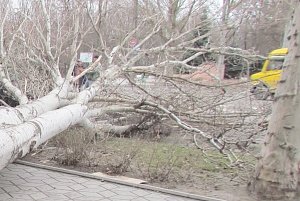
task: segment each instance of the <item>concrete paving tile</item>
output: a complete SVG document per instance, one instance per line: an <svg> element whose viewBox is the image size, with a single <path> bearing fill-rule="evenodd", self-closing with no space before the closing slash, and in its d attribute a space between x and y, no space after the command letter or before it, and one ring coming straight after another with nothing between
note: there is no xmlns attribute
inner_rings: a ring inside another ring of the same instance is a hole
<svg viewBox="0 0 300 201"><path fill-rule="evenodd" d="M28 174L28 172L26 170L22 169L18 168L20 169L13 169L12 168L11 173L15 173L13 174L17 173L17 175L24 174ZM10 174L10 172L7 173Z"/></svg>
<svg viewBox="0 0 300 201"><path fill-rule="evenodd" d="M48 196L41 192L36 192L38 193L34 193L30 194L31 197L36 200L41 199L47 198Z"/></svg>
<svg viewBox="0 0 300 201"><path fill-rule="evenodd" d="M74 190L69 187L64 185L51 185L54 189L63 190L73 191Z"/></svg>
<svg viewBox="0 0 300 201"><path fill-rule="evenodd" d="M148 200L142 197L140 197L132 199L132 201L148 201Z"/></svg>
<svg viewBox="0 0 300 201"><path fill-rule="evenodd" d="M138 196L133 193L129 191L124 191L117 188L116 190L115 188L113 192L119 195L130 196Z"/></svg>
<svg viewBox="0 0 300 201"><path fill-rule="evenodd" d="M83 197L83 195L77 192L67 192L69 193L65 193L64 195L69 198L71 199Z"/></svg>
<svg viewBox="0 0 300 201"><path fill-rule="evenodd" d="M6 201L4 200L8 199L13 197L6 193L0 193L0 201Z"/></svg>
<svg viewBox="0 0 300 201"><path fill-rule="evenodd" d="M104 191L105 191L105 189L103 190L104 189L90 188L86 188L84 189L83 189L76 191L80 193L83 192L93 192L100 193Z"/></svg>
<svg viewBox="0 0 300 201"><path fill-rule="evenodd" d="M69 187L76 191L84 189L86 189L86 187L80 184L74 184L76 185L72 185Z"/></svg>
<svg viewBox="0 0 300 201"><path fill-rule="evenodd" d="M19 172L15 171L8 170L4 169L7 170L2 172L2 170L0 174L3 176L9 175L13 175L17 176L19 174L17 173Z"/></svg>
<svg viewBox="0 0 300 201"><path fill-rule="evenodd" d="M29 182L21 178L15 178L13 179L12 179L9 181L15 185L21 185Z"/></svg>
<svg viewBox="0 0 300 201"><path fill-rule="evenodd" d="M25 178L23 178L27 181L34 180L42 180L47 179L51 179L53 178L46 176L48 175L33 175L33 176Z"/></svg>
<svg viewBox="0 0 300 201"><path fill-rule="evenodd" d="M25 173L19 173L19 171L17 175L22 178L24 179L29 178L31 178L33 175L32 174L27 172Z"/></svg>
<svg viewBox="0 0 300 201"><path fill-rule="evenodd" d="M88 182L86 183L81 184L86 187L88 189L97 189L99 191L104 191L108 189L104 188L100 185L89 184Z"/></svg>
<svg viewBox="0 0 300 201"><path fill-rule="evenodd" d="M60 198L54 197L51 197L42 199L38 200L35 201L74 201L72 199L68 198Z"/></svg>
<svg viewBox="0 0 300 201"><path fill-rule="evenodd" d="M51 177L46 174L42 172L40 173L30 173L33 174L31 178L36 179L41 179L39 180L46 179L53 178Z"/></svg>
<svg viewBox="0 0 300 201"><path fill-rule="evenodd" d="M54 184L58 183L58 181L52 178L45 178L47 179L42 179L43 182L47 184Z"/></svg>
<svg viewBox="0 0 300 201"><path fill-rule="evenodd" d="M89 180L85 178L79 177L77 178L76 178L71 179L77 183L82 184L88 182Z"/></svg>
<svg viewBox="0 0 300 201"><path fill-rule="evenodd" d="M17 192L9 193L11 197L12 196L14 198L19 199L23 198L25 201L26 199L29 200L31 199L32 201L32 197L28 195L24 194L24 192L20 191L22 192Z"/></svg>
<svg viewBox="0 0 300 201"><path fill-rule="evenodd" d="M75 185L76 182L69 178L64 177L62 178L55 178L57 181L65 183L73 184L74 183Z"/></svg>
<svg viewBox="0 0 300 201"><path fill-rule="evenodd" d="M47 184L42 185L35 187L42 192L51 190L55 189L53 187Z"/></svg>
<svg viewBox="0 0 300 201"><path fill-rule="evenodd" d="M12 198L8 199L5 199L5 201L36 201L34 199L30 198ZM3 201L1 199L0 197L0 201Z"/></svg>
<svg viewBox="0 0 300 201"><path fill-rule="evenodd" d="M5 180L3 179L0 180L0 186L5 185L12 185L12 183L10 178L6 178ZM17 180L20 178L14 178L14 181L16 179Z"/></svg>
<svg viewBox="0 0 300 201"><path fill-rule="evenodd" d="M7 167L6 168L1 170L1 175L8 173L9 173L13 172L9 169L9 166Z"/></svg>
<svg viewBox="0 0 300 201"><path fill-rule="evenodd" d="M138 197L136 195L132 196L133 195L116 195L114 196L109 198L109 199L118 200L130 200L135 199Z"/></svg>
<svg viewBox="0 0 300 201"><path fill-rule="evenodd" d="M1 188L6 192L10 193L15 192L19 192L22 190L20 188L13 185L9 186L5 186Z"/></svg>
<svg viewBox="0 0 300 201"><path fill-rule="evenodd" d="M25 168L17 164L11 163L13 164L8 165L10 166L5 167L10 170L21 169L22 170L26 168L25 166Z"/></svg>
<svg viewBox="0 0 300 201"><path fill-rule="evenodd" d="M30 183L26 183L22 184L22 186L33 187L37 187L45 184L43 183L41 183L29 182Z"/></svg>
<svg viewBox="0 0 300 201"><path fill-rule="evenodd" d="M61 181L57 182L57 185L61 185L70 186L78 184L77 183L73 181L67 182L68 181L64 182L66 181Z"/></svg>
<svg viewBox="0 0 300 201"><path fill-rule="evenodd" d="M13 170L11 169L15 168L13 167L17 165L14 164L12 164L8 166L4 169L6 170L2 172L11 171Z"/></svg>
<svg viewBox="0 0 300 201"><path fill-rule="evenodd" d="M26 186L22 184L22 185L17 186L24 192L38 192L40 191L36 188L31 186Z"/></svg>
<svg viewBox="0 0 300 201"><path fill-rule="evenodd" d="M9 184L0 184L0 188L7 187L9 187L13 185L14 186L15 186L12 182L11 184L7 183Z"/></svg>
<svg viewBox="0 0 300 201"><path fill-rule="evenodd" d="M74 201L103 201L102 198L96 197L80 197L82 198L76 198L72 200Z"/></svg>
<svg viewBox="0 0 300 201"><path fill-rule="evenodd" d="M64 194L68 193L72 193L73 192L69 192L59 193L51 191L46 191L48 192L42 192L50 198L53 198L53 200L58 199L71 199L64 195Z"/></svg>
<svg viewBox="0 0 300 201"><path fill-rule="evenodd" d="M24 168L24 172L25 171L30 173L39 174L43 172L45 170L41 169L35 168L34 167L24 166L23 170Z"/></svg>
<svg viewBox="0 0 300 201"><path fill-rule="evenodd" d="M165 201L165 198L159 198L161 197L154 198L146 197L144 198L148 201Z"/></svg>
<svg viewBox="0 0 300 201"><path fill-rule="evenodd" d="M94 197L103 198L102 194L101 196L100 193L93 192L79 191L81 192L77 192L83 195L83 197Z"/></svg>
<svg viewBox="0 0 300 201"><path fill-rule="evenodd" d="M46 174L51 177L54 178L60 178L64 176L64 174L59 172L50 171L49 170Z"/></svg>
<svg viewBox="0 0 300 201"><path fill-rule="evenodd" d="M102 187L108 190L114 189L118 187L118 185L116 184L106 182L102 182L101 184L101 188Z"/></svg>
<svg viewBox="0 0 300 201"><path fill-rule="evenodd" d="M101 201L112 201L109 199L103 198L105 199L98 200Z"/></svg>
<svg viewBox="0 0 300 201"><path fill-rule="evenodd" d="M89 179L91 180L87 182L88 184L93 185L102 185L103 183L107 183L100 180L93 179Z"/></svg>
<svg viewBox="0 0 300 201"><path fill-rule="evenodd" d="M54 184L50 184L48 185L57 186L66 186L70 187L77 184L78 183L74 183L62 182L58 182Z"/></svg>
<svg viewBox="0 0 300 201"><path fill-rule="evenodd" d="M42 180L40 179L36 179L26 178L23 180L26 180L28 184L29 183L33 183L42 185L46 183Z"/></svg>
<svg viewBox="0 0 300 201"><path fill-rule="evenodd" d="M151 192L145 190L139 189L135 189L135 188L131 190L132 193L139 196L145 196L151 194Z"/></svg>
<svg viewBox="0 0 300 201"><path fill-rule="evenodd" d="M54 193L58 195L60 194L63 195L70 192L75 192L73 190L69 190L59 189L55 189L47 191L47 193Z"/></svg>
<svg viewBox="0 0 300 201"><path fill-rule="evenodd" d="M5 178L20 178L18 175L10 172L11 173L5 173L1 175Z"/></svg>
<svg viewBox="0 0 300 201"><path fill-rule="evenodd" d="M152 192L152 193L146 196L146 199L152 199L150 200L157 199L163 199L163 200L170 197L169 195L165 194Z"/></svg>
<svg viewBox="0 0 300 201"><path fill-rule="evenodd" d="M118 188L119 191L129 191L129 192L133 190L134 188L135 190L135 188L128 186L120 185Z"/></svg>
<svg viewBox="0 0 300 201"><path fill-rule="evenodd" d="M99 194L103 195L102 196L107 198L112 197L116 195L118 195L112 191L106 190L105 191L101 191Z"/></svg>

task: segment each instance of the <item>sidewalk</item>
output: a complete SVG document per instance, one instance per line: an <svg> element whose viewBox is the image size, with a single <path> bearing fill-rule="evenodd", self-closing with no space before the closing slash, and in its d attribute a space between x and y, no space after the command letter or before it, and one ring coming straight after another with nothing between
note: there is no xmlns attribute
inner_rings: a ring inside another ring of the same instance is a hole
<svg viewBox="0 0 300 201"><path fill-rule="evenodd" d="M144 201L192 201L195 199L191 199L152 191L104 181L54 171L47 170L40 168L33 167L17 164L11 164L0 172L0 201L36 201L40 200L47 201L113 201L125 200Z"/></svg>

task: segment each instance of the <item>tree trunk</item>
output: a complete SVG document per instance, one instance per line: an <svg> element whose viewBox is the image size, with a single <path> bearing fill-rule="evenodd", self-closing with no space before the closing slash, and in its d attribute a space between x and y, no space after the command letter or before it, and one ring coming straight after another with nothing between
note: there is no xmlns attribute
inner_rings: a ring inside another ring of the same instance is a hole
<svg viewBox="0 0 300 201"><path fill-rule="evenodd" d="M31 103L25 104L26 105L21 105L15 108L0 107L0 128L5 127L11 125L16 125L22 123L27 120L34 118L46 112L57 109L58 107L63 105L64 103L64 96L66 96L67 91L67 85L66 87L62 87L54 90L44 97L41 98Z"/></svg>
<svg viewBox="0 0 300 201"><path fill-rule="evenodd" d="M138 0L134 0L133 2L134 6L133 4L134 10L134 14L133 18L135 19L133 19L134 23L134 29L136 29L138 25L138 8L139 4Z"/></svg>
<svg viewBox="0 0 300 201"><path fill-rule="evenodd" d="M220 40L220 47L226 47L227 43L227 39L226 37L228 30L227 32L228 17L230 10L229 12L229 7L230 3L229 0L223 0L222 16L222 20L219 42ZM218 77L221 81L222 80L224 79L225 71L225 56L221 54L219 54L217 60Z"/></svg>
<svg viewBox="0 0 300 201"><path fill-rule="evenodd" d="M300 51L299 47L300 41L300 37L299 33L300 29L300 4L298 0L288 36L288 44L289 52L284 64L284 71L280 82L279 82L273 106L272 115L269 123L268 132L262 150L262 156L256 168L256 172L252 187L255 192L259 195L271 199L278 199L282 200L295 197L298 189L300 152L300 123L299 125L300 117Z"/></svg>
<svg viewBox="0 0 300 201"><path fill-rule="evenodd" d="M168 7L168 18L170 37L176 30L176 22L177 14L178 4L178 0L169 0Z"/></svg>
<svg viewBox="0 0 300 201"><path fill-rule="evenodd" d="M28 153L34 148L35 148L56 135L74 125L80 123L85 119L87 112L87 108L86 104L95 96L101 85L101 78L92 84L89 88L79 93L74 100L65 102L61 96L61 92L65 97L64 88L66 87L61 87L60 91L54 90L49 94L37 100L30 104L24 105L17 108L12 108L0 107L0 170L17 158L22 157ZM107 78L114 77L115 73L111 70L103 75ZM68 104L70 105L64 107L62 106Z"/></svg>
<svg viewBox="0 0 300 201"><path fill-rule="evenodd" d="M36 118L19 125L0 130L0 137L1 135L0 146L1 150L0 155L0 170L10 163L14 161L18 157L23 157L32 150L54 136L65 130L71 126L76 124L80 122L83 118L87 110L87 106L80 104L74 104L60 109L48 112Z"/></svg>

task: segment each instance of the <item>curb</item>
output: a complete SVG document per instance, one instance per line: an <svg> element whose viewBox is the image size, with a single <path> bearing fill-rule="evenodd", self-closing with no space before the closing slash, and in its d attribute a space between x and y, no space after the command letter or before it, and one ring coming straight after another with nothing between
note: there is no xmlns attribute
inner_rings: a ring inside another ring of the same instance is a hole
<svg viewBox="0 0 300 201"><path fill-rule="evenodd" d="M194 194L187 193L179 191L162 188L145 184L135 184L128 182L122 181L117 179L109 178L104 178L99 176L93 175L89 173L81 172L73 170L66 169L50 166L39 164L21 160L17 160L13 163L43 169L53 171L69 174L75 175L88 178L93 179L119 184L142 189L154 191L177 196L187 198L189 198L201 201L226 201L226 200L215 198L208 197Z"/></svg>

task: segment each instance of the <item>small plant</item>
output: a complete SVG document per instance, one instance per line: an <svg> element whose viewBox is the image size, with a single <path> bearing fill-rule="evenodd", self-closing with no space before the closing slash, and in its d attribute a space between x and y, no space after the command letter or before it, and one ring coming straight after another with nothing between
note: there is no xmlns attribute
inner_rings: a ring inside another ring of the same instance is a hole
<svg viewBox="0 0 300 201"><path fill-rule="evenodd" d="M57 147L58 147L57 152L54 157L54 161L55 159L59 164L71 166L69 165L76 165L81 161L84 159L87 160L91 154L90 155L91 149L91 145L93 144L94 138L94 133L92 130L80 127L73 127L61 133L61 134L54 138L54 142Z"/></svg>
<svg viewBox="0 0 300 201"><path fill-rule="evenodd" d="M156 181L165 182L163 181L168 181L171 174L172 174L175 167L175 164L178 159L178 157L174 151L169 152L168 156L164 159L166 160L159 161L155 161L154 157L157 150L154 149L150 160L148 164L147 172L148 178L149 178L151 182Z"/></svg>
<svg viewBox="0 0 300 201"><path fill-rule="evenodd" d="M137 153L137 150L132 150L131 152L123 154L123 155L119 161L114 161L116 162L107 164L106 171L107 169L106 173L110 174L114 174L121 175L127 172L130 167L131 163L135 157Z"/></svg>

